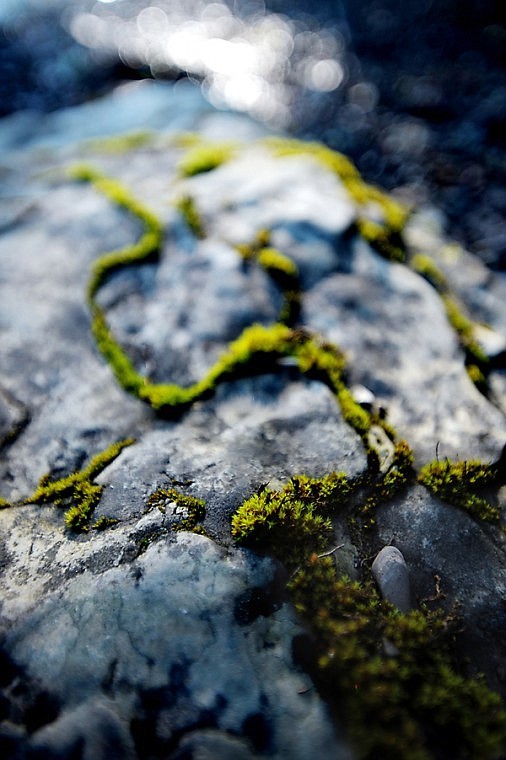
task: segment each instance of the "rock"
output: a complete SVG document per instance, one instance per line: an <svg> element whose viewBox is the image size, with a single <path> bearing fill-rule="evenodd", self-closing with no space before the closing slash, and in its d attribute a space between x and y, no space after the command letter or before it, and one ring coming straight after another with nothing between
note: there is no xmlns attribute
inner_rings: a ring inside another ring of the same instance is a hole
<svg viewBox="0 0 506 760"><path fill-rule="evenodd" d="M392 432L382 428L384 414L415 449L417 466L435 456L498 460L504 444L504 415L470 383L463 354L436 292L414 271L384 259L357 233L360 209L339 177L307 156L277 158L260 139L265 130L214 111L193 91L178 84L175 94L154 84L137 86L76 110L39 119L25 115L23 150L12 135L17 119L1 127L6 198L29 197L29 203L2 230L0 385L0 496L13 505L0 510L1 650L5 665L0 734L14 757L29 753L68 758L81 743L84 753L99 757L113 744L124 757L232 755L256 758L351 757L338 710L332 715L308 676L293 661L292 646L303 630L285 596L286 572L273 561L235 544L231 532L231 516L244 501L266 489L279 490L297 473L319 478L336 470L367 487L370 474L364 440L381 449L381 474L387 474L396 458ZM129 245L139 234L138 225L91 186L70 181L65 168L83 157L122 182L161 219L166 235L159 260L115 272L97 295L118 340L148 382L188 384L199 380L243 329L253 323L269 325L276 321L283 297L263 267L239 257L236 243L252 244L265 225L271 228L271 243L295 261L301 272L302 300L298 340L335 341L345 350L347 388L363 384L374 396L375 423L361 436L347 422L335 397L319 375L300 376L291 358L253 367L251 376L230 378L186 410L167 419L122 389L94 341L86 292L91 267L101 253ZM351 503L333 516L338 571L361 579L366 549L395 543L412 569L416 596L430 595L431 569L439 569L452 599L464 591L474 662L492 674L503 645L491 643L501 621L498 594L504 582L503 538L411 485L406 499L384 504L375 511L376 529L362 542L346 520L361 504ZM62 509L51 503L25 503L45 473L55 480L86 469L96 455L123 439L135 439L93 477L98 527L76 535L65 528ZM234 159L208 173L182 180L176 168L184 152L173 138L180 127L234 138L236 125L249 141ZM79 140L135 127L140 119L158 132L126 156ZM208 235L201 240L192 235L173 204L183 193L193 196ZM205 502L206 514L196 527L208 536L177 530L191 510L178 503L173 491ZM149 499L158 488L168 491L160 502ZM461 546L469 552L469 566L462 568ZM405 609L407 596L398 593L395 603ZM504 319L506 300L494 304Z"/></svg>
<svg viewBox="0 0 506 760"><path fill-rule="evenodd" d="M436 443L440 456L449 458L494 460L502 448L504 435L502 429L503 414L478 392L468 377L455 333L449 324L440 299L432 287L405 266L380 259L358 241L354 252L351 271L332 274L309 291L304 301L304 316L310 326L343 347L348 354L351 376L354 383L363 384L373 392L379 404L388 410L388 420L394 425L400 437L405 437L414 448L419 465L436 458Z"/></svg>
<svg viewBox="0 0 506 760"><path fill-rule="evenodd" d="M83 760L102 760L119 759L132 760L135 756L134 745L127 725L121 721L105 700L96 700L82 703L74 709L67 710L54 722L36 732L29 740L29 751L36 757L69 758L78 753Z"/></svg>
<svg viewBox="0 0 506 760"><path fill-rule="evenodd" d="M409 573L406 563L402 554L395 546L385 546L377 555L372 565L372 573L379 587L382 596L401 611L405 613L409 612L412 608L410 588Z"/></svg>
<svg viewBox="0 0 506 760"><path fill-rule="evenodd" d="M348 758L346 751L336 743L327 714L316 692L304 693L308 678L291 666L291 640L300 630L285 605L267 617L261 616L240 625L234 625L235 600L250 586L263 585L272 578L273 564L242 551L226 552L207 538L182 532L176 539L155 541L138 557L109 568L104 560L62 583L31 610L17 616L16 623L5 633L4 644L21 670L43 688L59 704L69 706L56 721L39 729L30 742L39 751L46 747L48 757L69 757L86 733L86 757L105 757L111 743L128 758L132 751L132 739L122 726L133 723L135 742L149 741L157 753L163 752L197 724L248 737L253 746L281 757L306 758L310 745L318 755L328 751L331 757ZM92 540L87 546L88 554L99 549Z"/></svg>

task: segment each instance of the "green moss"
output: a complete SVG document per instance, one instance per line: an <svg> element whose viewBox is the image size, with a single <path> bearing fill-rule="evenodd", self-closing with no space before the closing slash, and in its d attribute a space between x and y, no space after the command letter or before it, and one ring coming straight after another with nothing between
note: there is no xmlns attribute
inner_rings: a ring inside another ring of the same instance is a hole
<svg viewBox="0 0 506 760"><path fill-rule="evenodd" d="M232 518L232 535L236 540L261 550L270 549L277 557L283 557L284 562L289 569L298 566L311 551L322 551L327 545L332 532L332 526L329 520L317 514L315 505L305 500L297 499L283 491L276 492L265 489L247 500L241 505Z"/></svg>
<svg viewBox="0 0 506 760"><path fill-rule="evenodd" d="M108 137L90 140L86 144L92 150L112 154L124 154L140 148L149 146L154 141L155 133L148 130L138 130L127 133Z"/></svg>
<svg viewBox="0 0 506 760"><path fill-rule="evenodd" d="M347 423L356 430L356 432L363 436L367 433L371 426L372 422L371 416L361 405L356 402L348 388L341 382L338 384L338 399L343 416Z"/></svg>
<svg viewBox="0 0 506 760"><path fill-rule="evenodd" d="M392 463L386 472L382 473L377 480L370 480L371 492L358 511L362 529L368 529L375 525L375 516L381 505L389 502L414 479L414 453L406 441L402 440L395 443Z"/></svg>
<svg viewBox="0 0 506 760"><path fill-rule="evenodd" d="M41 478L37 487L32 495L24 500L24 504L39 504L50 503L56 506L70 506L65 514L65 523L68 528L75 531L86 531L92 513L99 501L103 488L93 483L94 479L119 455L124 448L133 444L134 439L127 439L111 445L104 451L94 456L85 468L55 481L50 480L50 475L45 475Z"/></svg>
<svg viewBox="0 0 506 760"><path fill-rule="evenodd" d="M466 353L467 358L482 365L487 365L488 361L488 357L479 345L474 338L474 327L472 321L467 318L458 304L449 294L443 294L442 298L449 321L456 332L463 347Z"/></svg>
<svg viewBox="0 0 506 760"><path fill-rule="evenodd" d="M11 506L11 503L3 498L0 497L0 509L6 508Z"/></svg>
<svg viewBox="0 0 506 760"><path fill-rule="evenodd" d="M171 526L173 531L190 531L206 535L205 531L199 523L203 521L206 513L205 502L195 497L181 492L176 489L172 488L161 488L151 494L147 501L148 509L157 508L165 515L168 503L176 507L176 513L181 518Z"/></svg>
<svg viewBox="0 0 506 760"><path fill-rule="evenodd" d="M462 308L451 294L447 279L431 257L421 254L415 254L411 260L411 267L420 274L434 287L441 297L449 323L455 331L466 357L466 368L470 378L480 391L487 395L488 391L487 372L489 361L488 357L474 337L474 324L464 313Z"/></svg>
<svg viewBox="0 0 506 760"><path fill-rule="evenodd" d="M457 462L444 461L432 461L424 466L420 472L418 480L437 496L443 500L470 513L474 518L488 522L500 522L500 511L490 503L484 495L485 490L493 488L497 485L498 472L494 465L486 464L476 460Z"/></svg>
<svg viewBox="0 0 506 760"><path fill-rule="evenodd" d="M337 577L332 561L314 555L289 583L290 595L297 611L313 633L311 672L318 686L340 715L346 714L348 732L358 757L367 760L386 758L394 760L427 760L434 757L499 758L506 739L506 715L499 696L489 690L482 680L467 678L459 673L452 655L456 625L452 618L422 610L401 614L380 598L371 582L361 583Z"/></svg>
<svg viewBox="0 0 506 760"><path fill-rule="evenodd" d="M92 529L99 531L103 531L118 524L120 522L116 518L112 518L104 515L102 515L91 525Z"/></svg>
<svg viewBox="0 0 506 760"><path fill-rule="evenodd" d="M440 294L448 292L448 284L445 276L430 256L418 253L413 255L410 261L411 268L426 279Z"/></svg>
<svg viewBox="0 0 506 760"><path fill-rule="evenodd" d="M357 225L360 234L377 249L380 254L390 260L405 261L404 245L400 236L409 215L408 209L377 188L364 182L355 166L348 158L320 143L282 138L267 138L264 142L276 156L310 156L323 166L339 177L353 200L361 210ZM368 218L372 209L374 219ZM376 220L378 211L382 219Z"/></svg>
<svg viewBox="0 0 506 760"><path fill-rule="evenodd" d="M184 156L179 162L177 166L178 173L184 177L190 177L213 170L231 159L237 151L237 144L233 142L214 142L198 141L191 145Z"/></svg>
<svg viewBox="0 0 506 760"><path fill-rule="evenodd" d="M266 271L275 275L279 273L289 279L298 281L298 270L296 264L289 258L274 248L263 247L259 251L257 258L258 262Z"/></svg>
<svg viewBox="0 0 506 760"><path fill-rule="evenodd" d="M262 249L269 247L270 243L270 238L271 232L267 229L260 229L256 234L252 242L250 243L241 243L236 245L235 248L242 258L246 261L257 258Z"/></svg>
<svg viewBox="0 0 506 760"><path fill-rule="evenodd" d="M194 200L190 195L184 195L176 200L175 205L178 210L181 214L185 222L191 231L197 238L204 239L206 234L203 222Z"/></svg>
<svg viewBox="0 0 506 760"><path fill-rule="evenodd" d="M93 167L86 164L73 165L69 170L69 175L76 180L90 183L100 192L119 207L137 218L144 228L144 232L140 239L135 243L115 251L103 253L93 265L87 292L89 303L93 305L95 295L112 272L124 267L157 258L163 244L163 227L155 215L136 199L121 183L107 177Z"/></svg>

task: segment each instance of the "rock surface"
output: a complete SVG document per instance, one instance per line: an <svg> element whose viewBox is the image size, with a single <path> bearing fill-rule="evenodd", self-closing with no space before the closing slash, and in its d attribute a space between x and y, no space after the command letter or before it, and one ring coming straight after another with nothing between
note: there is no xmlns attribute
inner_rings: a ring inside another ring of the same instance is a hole
<svg viewBox="0 0 506 760"><path fill-rule="evenodd" d="M330 390L318 380L300 376L289 361L266 372L220 384L213 396L168 421L122 390L93 342L85 293L91 265L100 253L130 244L139 235L137 224L91 187L69 181L64 169L83 158L121 181L162 220L167 233L160 261L117 272L98 295L117 337L144 375L158 382L195 383L246 325L275 322L282 299L262 268L245 265L234 248L269 226L273 244L292 257L300 269L303 294L301 325L340 345L346 353L350 387L362 385L414 449L416 469L434 458L497 460L504 444L504 412L479 392L466 373L463 353L436 291L410 268L381 258L355 230L359 209L338 177L306 157L276 159L255 140L265 133L254 124L210 109L195 91L178 86L172 100L164 87L132 86L102 101L36 122L25 114L23 141L11 138L21 116L4 123L0 139L5 207L0 244L0 318L3 332L0 348L0 495L11 503L26 500L47 471L55 480L85 467L92 457L123 438L136 438L94 481L104 489L94 514L117 522L104 530L75 535L66 530L58 506L20 503L0 511L2 603L0 609L4 669L0 741L5 757L73 757L77 746L83 758L120 757L347 758L353 756L341 732L347 716L331 720L325 703L292 659L292 640L303 632L283 593L284 573L273 561L233 544L230 517L243 501L266 486L276 490L298 472L319 477L336 469L356 478L368 470L363 440L346 422ZM433 573L439 573L449 602L461 600L473 662L505 690L506 676L497 666L504 654L498 641L504 622L501 604L506 590L504 537L498 526L486 527L414 485L403 497L382 506L367 544L373 557L384 544L394 544L406 558L417 600L433 594ZM242 155L211 172L182 180L176 170L183 151L171 137L180 129L198 130L205 136L248 140ZM506 323L505 283L498 276L474 283L456 268L451 278L473 317L480 320L486 302L492 328L499 332ZM179 519L169 497L163 509L150 508L149 496L159 488L172 488L206 501L205 536L171 530ZM141 126L159 130L146 145L123 155L82 141ZM193 238L172 203L188 192L196 200L208 234L203 241ZM361 568L364 559L343 522L335 528L339 543ZM444 238L431 230L435 254L445 247Z"/></svg>

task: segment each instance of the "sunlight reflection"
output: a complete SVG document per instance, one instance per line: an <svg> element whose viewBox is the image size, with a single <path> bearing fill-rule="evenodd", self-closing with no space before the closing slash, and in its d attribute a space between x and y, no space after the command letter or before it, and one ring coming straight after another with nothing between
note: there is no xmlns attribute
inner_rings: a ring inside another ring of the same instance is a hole
<svg viewBox="0 0 506 760"><path fill-rule="evenodd" d="M221 2L206 3L201 0L159 0L155 3L139 0L100 0L86 10L76 11L69 24L69 29L76 40L101 55L116 54L130 68L148 67L153 76L176 69L201 79L204 93L215 105L241 110L278 127L288 125L295 88L302 87L322 94L336 90L346 81L346 71L343 61L345 50L344 40L337 30L308 29L282 15L266 12L263 2L242 3L238 13L236 2L230 7Z"/></svg>

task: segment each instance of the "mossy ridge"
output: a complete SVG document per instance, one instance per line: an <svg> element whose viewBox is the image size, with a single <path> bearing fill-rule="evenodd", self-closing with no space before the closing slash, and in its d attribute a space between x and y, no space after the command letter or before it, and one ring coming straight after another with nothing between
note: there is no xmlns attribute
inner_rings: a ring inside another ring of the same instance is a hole
<svg viewBox="0 0 506 760"><path fill-rule="evenodd" d="M194 199L191 195L186 194L181 196L175 200L174 204L191 232L199 239L204 239L206 236L205 226L202 218Z"/></svg>
<svg viewBox="0 0 506 760"><path fill-rule="evenodd" d="M149 130L133 130L133 131L106 137L87 140L85 144L87 148L93 151L109 154L118 155L125 154L140 148L148 147L155 141L156 133Z"/></svg>
<svg viewBox="0 0 506 760"><path fill-rule="evenodd" d="M256 262L267 274L283 295L283 300L278 317L278 322L291 326L295 325L299 318L301 305L301 288L298 268L294 261L274 247L270 246L270 231L260 229L252 243L238 244L236 249L245 262Z"/></svg>
<svg viewBox="0 0 506 760"><path fill-rule="evenodd" d="M456 626L452 617L422 609L405 614L397 611L379 596L372 582L354 582L345 577L338 578L332 561L313 554L287 585L295 608L314 636L312 651L317 654L309 668L316 683L341 717L346 716L347 730L358 757L367 760L383 757L392 760L427 760L436 757L475 758L497 759L503 755L506 739L506 714L499 696L489 690L481 678L467 678L460 673L452 654Z"/></svg>
<svg viewBox="0 0 506 760"><path fill-rule="evenodd" d="M465 355L466 369L471 380L486 397L489 391L487 376L490 369L490 363L488 357L474 337L474 324L465 314L462 308L452 294L447 278L431 257L425 254L416 253L411 258L409 263L412 269L426 279L440 295L449 322L456 334Z"/></svg>
<svg viewBox="0 0 506 760"><path fill-rule="evenodd" d="M118 206L139 220L144 228L144 232L139 240L135 243L117 250L103 253L93 264L91 277L88 284L87 295L89 304L94 312L95 306L95 296L110 274L122 267L137 264L157 258L162 247L164 235L163 226L156 216L133 196L121 183L107 176L88 164L77 164L69 168L69 176L76 180L90 183L102 194Z"/></svg>
<svg viewBox="0 0 506 760"><path fill-rule="evenodd" d="M106 449L93 457L85 468L55 481L51 480L49 474L43 476L33 494L21 503L28 504L43 504L50 503L57 507L71 505L64 515L65 523L68 528L77 532L87 531L90 518L101 497L103 487L93 483L94 479L127 447L135 443L134 439L126 439L112 444Z"/></svg>
<svg viewBox="0 0 506 760"><path fill-rule="evenodd" d="M193 496L182 492L174 487L167 488L159 488L148 497L147 504L148 509L156 508L166 515L167 504L173 504L182 511L184 517L171 525L171 530L175 532L186 531L197 533L202 535L206 535L206 531L201 524L206 515L206 506L204 501Z"/></svg>
<svg viewBox="0 0 506 760"><path fill-rule="evenodd" d="M269 137L262 142L278 157L304 155L313 157L316 161L339 177L352 199L364 213L357 220L358 231L381 255L389 260L405 262L405 248L401 235L409 215L409 209L389 196L378 188L365 182L352 162L345 156L320 143L287 138ZM380 220L376 219L378 210L380 214ZM372 212L372 218L368 215Z"/></svg>
<svg viewBox="0 0 506 760"><path fill-rule="evenodd" d="M232 516L231 532L234 539L239 542L273 554L282 561L289 570L296 568L314 551L322 551L326 548L333 533L332 523L329 517L337 510L347 504L351 496L358 487L358 481L354 481L341 472L333 472L321 478L315 478L304 475L294 475L284 488L277 492L266 487L245 501Z"/></svg>
<svg viewBox="0 0 506 760"><path fill-rule="evenodd" d="M344 357L336 347L314 340L303 331L292 330L280 321L267 327L257 324L245 329L201 380L188 387L171 384L154 384L136 370L131 360L115 338L107 322L105 314L96 301L96 294L111 272L121 267L139 263L158 253L163 239L163 228L155 216L141 204L117 180L111 180L89 165L83 164L72 167L69 174L76 179L92 183L94 187L115 203L137 217L146 226L146 231L137 244L101 255L94 265L88 287L88 299L92 315L92 330L99 349L110 365L120 385L128 392L148 403L157 411L181 410L212 392L217 384L260 359L261 366L273 367L278 359L284 356L294 357L301 372L325 381L336 395L345 419L362 437L367 446L366 434L372 423L372 416L354 401L343 379ZM272 278L282 278L288 292L281 315L289 322L298 314L298 279L296 267L289 258L269 246L269 233L261 230L252 246L239 246L238 250L244 258L259 258ZM188 197L184 203L194 209L194 201ZM334 160L347 160L335 154Z"/></svg>
<svg viewBox="0 0 506 760"><path fill-rule="evenodd" d="M425 465L419 473L418 480L439 498L467 512L476 519L486 522L499 523L501 516L500 510L491 504L483 494L488 489L496 487L498 483L498 468L493 464L486 464L476 460L472 460L452 462L447 459L443 461L433 461Z"/></svg>
<svg viewBox="0 0 506 760"><path fill-rule="evenodd" d="M239 146L237 142L233 141L209 141L194 135L191 137L186 136L186 142L183 137L181 142L183 146L188 148L185 154L179 161L176 168L179 176L187 178L212 171L233 158L236 153Z"/></svg>

